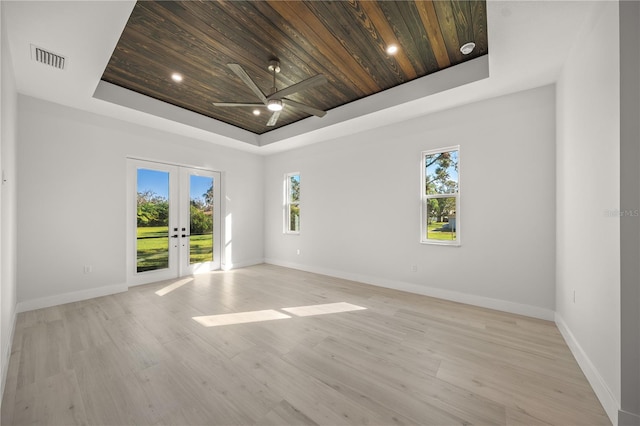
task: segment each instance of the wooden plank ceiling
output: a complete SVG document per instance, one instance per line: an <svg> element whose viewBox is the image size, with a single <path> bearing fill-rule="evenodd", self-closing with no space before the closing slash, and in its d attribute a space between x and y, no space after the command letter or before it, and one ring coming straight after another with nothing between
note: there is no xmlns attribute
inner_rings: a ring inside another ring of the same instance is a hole
<svg viewBox="0 0 640 426"><path fill-rule="evenodd" d="M278 90L318 74L325 75L329 83L286 96L290 99L331 113L331 109L488 53L485 1L428 0L378 1L268 1L138 1L104 72L103 80L258 134L304 119L310 115L286 105L274 127L265 126L271 113L263 108L260 116L255 116L251 107L215 107L212 102L260 102L258 98L226 64L240 64L264 93L269 95L273 76L267 68L269 61L277 57L282 71L277 76ZM459 48L468 41L476 42L476 49L469 55L462 55ZM395 55L387 54L386 47L395 43L399 49ZM183 82L174 82L170 76L176 72L183 76Z"/></svg>

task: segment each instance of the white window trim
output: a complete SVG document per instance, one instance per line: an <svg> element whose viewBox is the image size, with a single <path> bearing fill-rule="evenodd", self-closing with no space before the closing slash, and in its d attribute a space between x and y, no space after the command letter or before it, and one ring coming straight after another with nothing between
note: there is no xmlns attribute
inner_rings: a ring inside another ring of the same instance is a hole
<svg viewBox="0 0 640 426"><path fill-rule="evenodd" d="M300 172L290 172L285 175L284 186L284 198L283 221L283 230L285 234L294 235L300 235L301 223L298 231L293 231L289 229L290 222L290 218L289 214L291 204L301 206L302 196L302 191L300 191L299 199L297 203L291 203L290 200L290 178L294 176L298 176L300 180L300 186L301 184L301 176Z"/></svg>
<svg viewBox="0 0 640 426"><path fill-rule="evenodd" d="M461 154L460 145L457 145L422 151L420 159L420 242L422 244L460 247L461 243L461 212L460 208L461 190ZM458 151L458 190L456 194L440 194L427 196L425 193L426 170L425 163L425 156L449 151ZM426 226L427 214L427 209L426 204L428 199L433 198L447 198L450 197L456 197L456 241L451 241L428 239L426 238L427 232Z"/></svg>

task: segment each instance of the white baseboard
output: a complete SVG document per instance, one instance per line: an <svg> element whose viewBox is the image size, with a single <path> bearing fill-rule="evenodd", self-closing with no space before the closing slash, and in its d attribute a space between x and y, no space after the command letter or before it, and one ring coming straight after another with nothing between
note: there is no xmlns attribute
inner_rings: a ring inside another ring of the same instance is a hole
<svg viewBox="0 0 640 426"><path fill-rule="evenodd" d="M555 315L555 321L558 328L580 367L585 375L613 425L618 425L618 412L620 405L592 362L575 337L562 317L557 312Z"/></svg>
<svg viewBox="0 0 640 426"><path fill-rule="evenodd" d="M231 263L231 262L227 263L223 263L221 266L221 270L225 271L246 267L252 266L264 263L266 261L265 260L261 258L262 259L257 259L245 261Z"/></svg>
<svg viewBox="0 0 640 426"><path fill-rule="evenodd" d="M127 291L129 287L126 283L94 288L34 299L19 302L16 309L16 313L24 312L44 308L65 304L118 293ZM221 267L222 270L228 270L251 266L264 263L264 259L256 259L230 264L223 264ZM132 286L148 284L149 283L131 284Z"/></svg>
<svg viewBox="0 0 640 426"><path fill-rule="evenodd" d="M34 299L18 302L16 310L18 313L65 304L118 293L127 291L128 287L126 283L120 284L98 287L89 289L66 293Z"/></svg>
<svg viewBox="0 0 640 426"><path fill-rule="evenodd" d="M554 320L554 311L545 308L497 299L426 286L401 281L393 280L318 267L270 259L265 259L265 263L281 266L358 282L432 297L516 314L541 319L552 321Z"/></svg>

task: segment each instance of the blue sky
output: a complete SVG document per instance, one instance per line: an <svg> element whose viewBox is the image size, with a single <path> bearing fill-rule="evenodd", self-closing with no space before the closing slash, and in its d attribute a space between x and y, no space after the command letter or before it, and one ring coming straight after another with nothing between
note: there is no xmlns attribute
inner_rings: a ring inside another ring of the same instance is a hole
<svg viewBox="0 0 640 426"><path fill-rule="evenodd" d="M211 186L213 179L210 177L198 176L190 175L190 199L200 199L204 200L203 194L205 194Z"/></svg>
<svg viewBox="0 0 640 426"><path fill-rule="evenodd" d="M164 198L168 198L169 182L169 172L144 169L138 169L138 175L137 192L144 192L149 190Z"/></svg>
<svg viewBox="0 0 640 426"><path fill-rule="evenodd" d="M138 183L137 192L143 192L147 190L151 190L156 194L168 199L169 183L169 172L145 169L138 169ZM190 198L193 199L203 198L202 196L211 186L212 182L212 178L208 177L190 175Z"/></svg>
<svg viewBox="0 0 640 426"><path fill-rule="evenodd" d="M458 172L452 164L447 170L451 180L458 181ZM435 175L435 171L440 165L436 162L426 169L426 175ZM458 163L459 155L458 151L451 151L451 158L453 162Z"/></svg>

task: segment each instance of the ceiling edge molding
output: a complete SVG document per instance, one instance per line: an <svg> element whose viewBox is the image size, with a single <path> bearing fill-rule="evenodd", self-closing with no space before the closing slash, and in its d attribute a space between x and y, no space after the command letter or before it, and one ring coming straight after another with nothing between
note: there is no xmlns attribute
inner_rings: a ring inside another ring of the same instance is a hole
<svg viewBox="0 0 640 426"><path fill-rule="evenodd" d="M345 126L358 127L357 122L361 120L370 120L372 114L382 113L391 108L484 79L489 77L489 59L487 54L446 69L330 110L324 118L309 117L292 124L261 135L258 135L231 125L164 102L122 87L100 80L94 93L93 98L135 110L258 147L264 146L302 136L319 136L323 131Z"/></svg>
<svg viewBox="0 0 640 426"><path fill-rule="evenodd" d="M150 97L110 83L100 80L93 95L93 98L138 111L198 129L252 145L259 146L258 135L228 124L193 112Z"/></svg>
<svg viewBox="0 0 640 426"><path fill-rule="evenodd" d="M413 101L484 79L489 78L489 55L487 54L448 68L444 70L422 77L392 88L330 110L324 118L311 117L266 133L259 136L259 145L263 146L326 129L349 122L350 127L358 127L357 122L364 119L368 116Z"/></svg>

